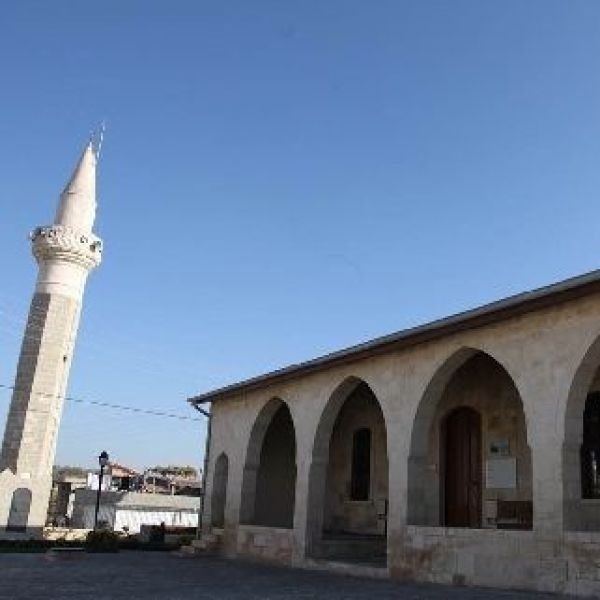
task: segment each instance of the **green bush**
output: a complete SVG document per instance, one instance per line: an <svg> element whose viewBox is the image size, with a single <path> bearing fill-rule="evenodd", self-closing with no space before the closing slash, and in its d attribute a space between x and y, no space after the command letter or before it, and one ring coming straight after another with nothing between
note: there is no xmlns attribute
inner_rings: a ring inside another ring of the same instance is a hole
<svg viewBox="0 0 600 600"><path fill-rule="evenodd" d="M119 551L119 537L115 532L107 530L98 530L96 531L91 531L87 534L85 546L88 552L100 553L117 552Z"/></svg>
<svg viewBox="0 0 600 600"><path fill-rule="evenodd" d="M128 538L120 541L119 545L120 549L125 550L155 551L167 551L176 549L176 546L163 543L165 542L146 542L133 538Z"/></svg>

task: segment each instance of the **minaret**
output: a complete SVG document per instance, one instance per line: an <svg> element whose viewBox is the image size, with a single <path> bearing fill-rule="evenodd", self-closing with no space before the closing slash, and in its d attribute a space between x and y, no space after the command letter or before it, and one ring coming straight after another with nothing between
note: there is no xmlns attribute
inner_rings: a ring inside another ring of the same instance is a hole
<svg viewBox="0 0 600 600"><path fill-rule="evenodd" d="M96 209L96 170L97 154L92 140L84 150L72 176L61 195L53 225L38 227L31 234L32 248L39 270L21 349L13 392L0 457L0 535L7 537L40 535L45 522L51 488L57 435L79 321L85 283L89 272L101 262L102 241L92 233Z"/></svg>

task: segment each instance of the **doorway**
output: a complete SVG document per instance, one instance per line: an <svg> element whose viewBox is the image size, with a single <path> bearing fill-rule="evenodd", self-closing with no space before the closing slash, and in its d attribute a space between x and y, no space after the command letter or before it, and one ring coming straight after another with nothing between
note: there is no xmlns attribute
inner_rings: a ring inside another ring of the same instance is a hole
<svg viewBox="0 0 600 600"><path fill-rule="evenodd" d="M445 420L443 425L444 471L445 480L444 491L444 524L448 527L467 527L474 528L481 527L482 481L481 448L481 418L479 413L470 407L459 407L451 412Z"/></svg>

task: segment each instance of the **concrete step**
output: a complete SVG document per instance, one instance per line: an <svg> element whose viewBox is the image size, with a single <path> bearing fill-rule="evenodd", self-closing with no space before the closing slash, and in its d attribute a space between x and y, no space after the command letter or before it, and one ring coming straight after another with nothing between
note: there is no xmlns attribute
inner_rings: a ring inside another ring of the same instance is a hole
<svg viewBox="0 0 600 600"><path fill-rule="evenodd" d="M216 543L220 541L220 538L216 535L212 533L208 534L203 534L200 538L208 543Z"/></svg>
<svg viewBox="0 0 600 600"><path fill-rule="evenodd" d="M221 539L220 537L212 534L203 534L201 538L193 540L190 546L186 546L186 552L194 553L196 555L200 555L215 554L218 550L220 545Z"/></svg>
<svg viewBox="0 0 600 600"><path fill-rule="evenodd" d="M319 558L331 560L352 561L350 562L358 561L372 563L385 563L386 557L386 538L377 536L342 536L338 537L326 538L320 542L316 555Z"/></svg>

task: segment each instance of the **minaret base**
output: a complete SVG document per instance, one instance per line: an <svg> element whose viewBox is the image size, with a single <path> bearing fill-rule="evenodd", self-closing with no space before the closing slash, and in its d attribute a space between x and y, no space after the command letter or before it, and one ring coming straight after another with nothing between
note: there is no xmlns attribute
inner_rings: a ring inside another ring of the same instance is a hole
<svg viewBox="0 0 600 600"><path fill-rule="evenodd" d="M51 477L42 479L26 479L7 469L0 473L0 539L12 539L16 540L29 539L41 539L46 521L50 492L52 484Z"/></svg>

